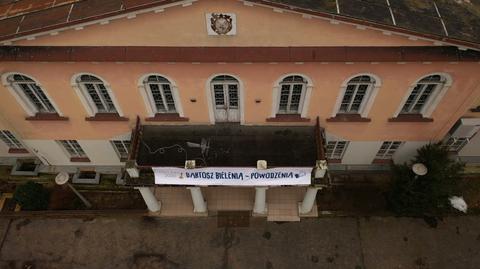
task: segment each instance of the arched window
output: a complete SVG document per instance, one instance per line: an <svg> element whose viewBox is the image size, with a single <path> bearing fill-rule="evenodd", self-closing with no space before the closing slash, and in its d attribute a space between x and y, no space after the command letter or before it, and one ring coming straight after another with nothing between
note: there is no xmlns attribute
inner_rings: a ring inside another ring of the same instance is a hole
<svg viewBox="0 0 480 269"><path fill-rule="evenodd" d="M375 79L370 76L366 75L361 75L353 78L349 80L345 87L343 97L339 108L337 113L342 113L361 114L373 89L375 85Z"/></svg>
<svg viewBox="0 0 480 269"><path fill-rule="evenodd" d="M277 113L282 114L301 114L305 97L305 94L307 85L307 81L304 77L296 75L292 75L284 78L280 83L280 89Z"/></svg>
<svg viewBox="0 0 480 269"><path fill-rule="evenodd" d="M30 114L45 113L57 113L57 112L54 106L38 83L37 83L31 78L24 75L16 74L12 74L7 77L7 81L16 93L28 108Z"/></svg>
<svg viewBox="0 0 480 269"><path fill-rule="evenodd" d="M215 121L216 122L240 122L241 115L240 112L239 82L234 76L225 75L220 75L215 77L210 81L210 85L212 93Z"/></svg>
<svg viewBox="0 0 480 269"><path fill-rule="evenodd" d="M177 113L177 109L174 96L171 82L167 79L161 76L157 75L151 75L144 79L143 83L146 91L149 102L154 114L159 113Z"/></svg>
<svg viewBox="0 0 480 269"><path fill-rule="evenodd" d="M118 113L109 91L107 87L103 81L97 77L92 75L84 74L77 77L76 81L80 89L83 96L86 100L93 114L102 113Z"/></svg>
<svg viewBox="0 0 480 269"><path fill-rule="evenodd" d="M435 96L437 96L444 87L446 83L446 77L439 75L429 75L419 80L413 88L410 94L403 105L400 114L423 114L428 106L431 104Z"/></svg>

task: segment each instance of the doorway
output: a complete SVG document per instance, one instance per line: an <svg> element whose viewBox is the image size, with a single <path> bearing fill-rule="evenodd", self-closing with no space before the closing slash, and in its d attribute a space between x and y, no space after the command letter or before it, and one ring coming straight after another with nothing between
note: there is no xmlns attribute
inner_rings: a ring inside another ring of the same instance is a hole
<svg viewBox="0 0 480 269"><path fill-rule="evenodd" d="M226 75L220 75L215 77L211 81L211 92L213 108L215 123L239 123L241 116L240 105L239 82L236 78Z"/></svg>

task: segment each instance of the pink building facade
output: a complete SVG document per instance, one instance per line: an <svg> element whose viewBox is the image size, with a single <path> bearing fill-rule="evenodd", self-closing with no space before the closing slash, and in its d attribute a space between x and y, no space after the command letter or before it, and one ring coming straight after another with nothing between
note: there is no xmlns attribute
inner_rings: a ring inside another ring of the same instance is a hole
<svg viewBox="0 0 480 269"><path fill-rule="evenodd" d="M133 156L132 133L136 124L154 126L216 126L224 124L261 127L278 126L294 127L298 126L315 127L317 117L324 136L321 145L330 170L387 169L389 164L407 162L424 144L446 140L458 156L475 162L480 153L477 131L480 124L475 111L480 97L480 55L478 42L453 38L341 16L333 17L326 13L290 8L274 1L165 1L131 6L117 12L88 15L76 13L76 6L89 1L79 1L3 18L14 27L18 16L34 25L43 12L70 8L75 21L58 22L39 29L19 23L15 32L4 34L0 56L1 93L0 124L4 143L0 143L0 153L3 163L14 163L17 158L35 158L42 166L42 171L49 172L92 170L121 173ZM265 199L258 188L245 191L246 198ZM162 187L151 185L157 196L164 195ZM135 184L146 197L151 189ZM303 193L308 186L302 186L299 197L305 199ZM195 204L195 190L191 188L192 200ZM312 168L318 164L313 159Z"/></svg>

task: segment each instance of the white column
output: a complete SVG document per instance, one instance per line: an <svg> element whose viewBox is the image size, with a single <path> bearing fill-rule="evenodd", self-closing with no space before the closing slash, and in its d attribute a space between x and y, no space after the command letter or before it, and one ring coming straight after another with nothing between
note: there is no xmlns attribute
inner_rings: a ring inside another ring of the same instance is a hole
<svg viewBox="0 0 480 269"><path fill-rule="evenodd" d="M152 191L149 187L136 187L140 192L149 210L149 211L154 212L160 211L161 207L161 205L160 201L157 200Z"/></svg>
<svg viewBox="0 0 480 269"><path fill-rule="evenodd" d="M255 187L255 199L253 212L256 214L265 214L267 213L266 198L266 189L267 191L268 187Z"/></svg>
<svg viewBox="0 0 480 269"><path fill-rule="evenodd" d="M307 214L312 210L316 197L316 195L319 189L321 189L321 187L308 187L303 200L299 207L299 213L302 214Z"/></svg>
<svg viewBox="0 0 480 269"><path fill-rule="evenodd" d="M189 189L191 193L192 199L194 206L194 212L197 213L203 213L207 212L207 205L203 197L203 195L200 187L187 187L187 189Z"/></svg>
<svg viewBox="0 0 480 269"><path fill-rule="evenodd" d="M126 170L130 177L133 178L138 178L140 172L138 168L135 160L128 160L125 165Z"/></svg>

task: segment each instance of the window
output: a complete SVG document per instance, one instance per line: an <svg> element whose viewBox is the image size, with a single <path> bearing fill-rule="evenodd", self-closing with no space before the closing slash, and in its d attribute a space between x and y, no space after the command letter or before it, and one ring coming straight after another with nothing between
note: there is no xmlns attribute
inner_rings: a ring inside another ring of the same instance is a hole
<svg viewBox="0 0 480 269"><path fill-rule="evenodd" d="M85 153L81 147L76 140L60 140L59 142L64 148L72 158L85 158L87 157Z"/></svg>
<svg viewBox="0 0 480 269"><path fill-rule="evenodd" d="M376 155L376 159L391 159L395 153L402 144L402 142L400 141L384 141L381 146L379 150Z"/></svg>
<svg viewBox="0 0 480 269"><path fill-rule="evenodd" d="M348 144L348 141L329 141L326 146L326 155L327 159L342 159L343 155Z"/></svg>
<svg viewBox="0 0 480 269"><path fill-rule="evenodd" d="M92 75L82 75L77 78L77 82L93 113L93 114L100 113L118 113L114 103L106 86L104 82L100 79Z"/></svg>
<svg viewBox="0 0 480 269"><path fill-rule="evenodd" d="M152 108L154 113L177 113L177 109L175 103L173 94L172 85L169 80L161 76L155 75L151 75L146 78L143 83L147 92L148 99Z"/></svg>
<svg viewBox="0 0 480 269"><path fill-rule="evenodd" d="M10 131L6 130L1 130L0 133L0 139L11 149L23 149L24 147L23 145Z"/></svg>
<svg viewBox="0 0 480 269"><path fill-rule="evenodd" d="M31 114L44 113L58 113L40 86L32 79L26 76L18 74L14 74L9 76L8 76L7 80L12 87L19 96L33 113Z"/></svg>
<svg viewBox="0 0 480 269"><path fill-rule="evenodd" d="M445 145L449 151L453 152L457 152L461 150L469 141L469 138L465 137L458 137L460 138L454 137L450 137L447 141Z"/></svg>
<svg viewBox="0 0 480 269"><path fill-rule="evenodd" d="M123 161L127 160L129 152L130 145L130 141L128 140L112 140L111 142L117 154L121 161Z"/></svg>
<svg viewBox="0 0 480 269"><path fill-rule="evenodd" d="M277 112L281 114L301 114L307 85L307 81L301 76L293 75L295 76L289 76L283 79L280 83L280 89L278 110Z"/></svg>
<svg viewBox="0 0 480 269"><path fill-rule="evenodd" d="M227 75L216 76L216 77L212 79L211 84L212 84L214 97L215 105L217 109L222 108L228 107L230 109L238 109L239 105L238 82L235 78Z"/></svg>
<svg viewBox="0 0 480 269"><path fill-rule="evenodd" d="M344 94L340 105L338 113L349 113L358 114L362 111L369 96L371 91L375 84L375 80L369 76L363 75L352 78L347 84L345 88Z"/></svg>
<svg viewBox="0 0 480 269"><path fill-rule="evenodd" d="M411 92L402 108L400 113L407 114L422 114L427 106L430 102L433 96L437 95L439 91L443 88L446 82L445 78L439 75L430 75L420 80L415 86Z"/></svg>
<svg viewBox="0 0 480 269"><path fill-rule="evenodd" d="M211 97L213 109L213 119L217 122L241 122L242 118L242 114L240 104L241 101L240 96L240 84L238 80L234 77L229 75L218 75L211 79L210 84L210 90L209 94Z"/></svg>

